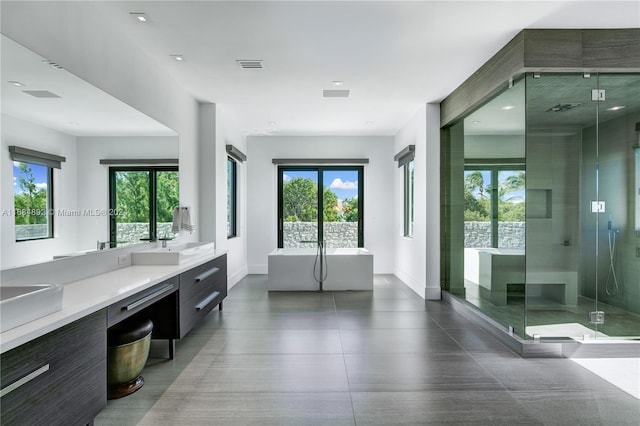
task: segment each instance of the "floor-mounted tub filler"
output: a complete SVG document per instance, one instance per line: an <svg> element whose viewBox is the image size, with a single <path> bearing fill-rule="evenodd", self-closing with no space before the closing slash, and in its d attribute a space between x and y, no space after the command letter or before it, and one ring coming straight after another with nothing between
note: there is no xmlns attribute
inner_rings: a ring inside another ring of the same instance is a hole
<svg viewBox="0 0 640 426"><path fill-rule="evenodd" d="M318 280L318 251L314 248L280 248L270 253L268 257L268 290L273 291L318 291L320 288ZM323 263L323 290L328 291L353 290L373 290L373 254L363 248L327 248ZM314 277L314 264L316 272Z"/></svg>

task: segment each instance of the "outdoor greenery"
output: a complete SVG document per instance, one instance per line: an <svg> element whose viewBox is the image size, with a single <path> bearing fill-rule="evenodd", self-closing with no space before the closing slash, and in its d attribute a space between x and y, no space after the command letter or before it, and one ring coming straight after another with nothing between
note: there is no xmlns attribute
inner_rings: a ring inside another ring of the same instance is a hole
<svg viewBox="0 0 640 426"><path fill-rule="evenodd" d="M492 191L491 185L485 185L481 171L475 171L465 176L464 189L464 198L465 202L464 221L491 221L491 202L490 198ZM508 177L498 186L498 217L501 222L525 222L525 204L521 198L513 195L514 192L525 188L525 171L520 171L513 175Z"/></svg>
<svg viewBox="0 0 640 426"><path fill-rule="evenodd" d="M313 179L296 177L283 184L283 192L282 196L283 204L283 217L285 222L314 222L318 220L317 184ZM342 208L339 208L337 195L329 188L323 187L323 220L326 222L336 222L343 221L354 222L358 220L358 202L357 198L345 199L342 204Z"/></svg>
<svg viewBox="0 0 640 426"><path fill-rule="evenodd" d="M120 171L115 174L117 192L116 201L116 209L118 213L118 223L149 222L149 171ZM157 222L172 222L173 207L179 204L179 177L177 171L157 171L157 187L156 208Z"/></svg>
<svg viewBox="0 0 640 426"><path fill-rule="evenodd" d="M47 211L47 188L38 188L35 182L32 170L28 163L21 162L17 164L20 173L17 180L21 192L14 195L14 207L16 211L21 213L15 215L15 225L42 224L46 224L48 216Z"/></svg>

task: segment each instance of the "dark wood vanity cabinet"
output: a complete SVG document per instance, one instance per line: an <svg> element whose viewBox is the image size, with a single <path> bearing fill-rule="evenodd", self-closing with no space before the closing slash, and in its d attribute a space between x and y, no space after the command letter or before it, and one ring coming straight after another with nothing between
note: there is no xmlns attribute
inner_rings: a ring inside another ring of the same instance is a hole
<svg viewBox="0 0 640 426"><path fill-rule="evenodd" d="M227 295L227 258L226 254L213 260L198 266L190 270L180 274L179 309L179 337L181 338L193 328L193 326L203 318L218 304L221 310L223 300Z"/></svg>
<svg viewBox="0 0 640 426"><path fill-rule="evenodd" d="M84 425L92 422L94 418L106 405L107 376L106 359L107 348L106 327L107 319L106 308L94 313L6 352L0 355L1 385L2 389L0 401L2 425Z"/></svg>

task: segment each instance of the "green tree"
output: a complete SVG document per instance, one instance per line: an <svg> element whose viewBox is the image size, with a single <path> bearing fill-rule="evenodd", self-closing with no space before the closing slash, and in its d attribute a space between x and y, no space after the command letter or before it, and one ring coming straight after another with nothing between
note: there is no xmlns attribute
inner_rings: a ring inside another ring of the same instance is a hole
<svg viewBox="0 0 640 426"><path fill-rule="evenodd" d="M313 179L296 177L283 184L283 216L285 222L316 222L318 219L317 184ZM339 216L337 208L338 202L337 195L326 186L323 190L323 220L326 222L335 222L339 220Z"/></svg>
<svg viewBox="0 0 640 426"><path fill-rule="evenodd" d="M38 188L35 182L32 170L28 163L21 162L17 165L20 172L18 178L18 184L21 190L20 193L14 195L14 206L17 211L28 211L27 215L19 214L15 215L15 225L38 224L47 224L47 188ZM37 211L43 214L31 214L32 211Z"/></svg>
<svg viewBox="0 0 640 426"><path fill-rule="evenodd" d="M157 198L156 202L157 216L157 222L172 222L173 218L173 208L179 204L179 173L176 171L157 171Z"/></svg>
<svg viewBox="0 0 640 426"><path fill-rule="evenodd" d="M119 223L149 222L149 173L145 171L121 171L116 173L115 177L117 190L116 203L116 208L121 214L118 218Z"/></svg>
<svg viewBox="0 0 640 426"><path fill-rule="evenodd" d="M325 187L323 190L323 220L326 222L335 222L339 221L339 216L337 207L338 205L338 199L336 194L328 188Z"/></svg>
<svg viewBox="0 0 640 426"><path fill-rule="evenodd" d="M358 197L353 198L346 198L342 203L344 215L344 220L347 222L358 222Z"/></svg>
<svg viewBox="0 0 640 426"><path fill-rule="evenodd" d="M313 179L307 178L301 178L297 177L283 184L283 192L282 196L283 206L283 216L285 222L316 222L318 217L317 198L317 186Z"/></svg>
<svg viewBox="0 0 640 426"><path fill-rule="evenodd" d="M480 171L475 171L465 176L464 187L464 199L465 203L464 218L465 221L490 221L490 202L487 195L488 189L484 183L484 179ZM474 191L478 193L477 198L474 194Z"/></svg>

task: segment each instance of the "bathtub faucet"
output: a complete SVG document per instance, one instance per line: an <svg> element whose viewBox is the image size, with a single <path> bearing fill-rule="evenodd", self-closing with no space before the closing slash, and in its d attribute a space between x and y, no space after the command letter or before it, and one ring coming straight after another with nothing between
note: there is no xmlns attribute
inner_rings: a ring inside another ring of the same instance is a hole
<svg viewBox="0 0 640 426"><path fill-rule="evenodd" d="M327 277L328 273L328 269L326 263L326 250L323 239L317 240L304 240L299 243L310 243L317 244L317 253L316 258L314 264L313 273L314 279L318 282L319 286L319 291L322 292L323 290L323 284Z"/></svg>

